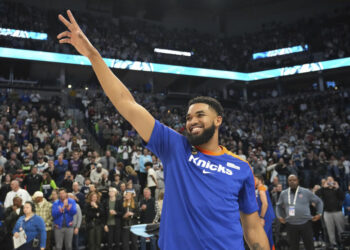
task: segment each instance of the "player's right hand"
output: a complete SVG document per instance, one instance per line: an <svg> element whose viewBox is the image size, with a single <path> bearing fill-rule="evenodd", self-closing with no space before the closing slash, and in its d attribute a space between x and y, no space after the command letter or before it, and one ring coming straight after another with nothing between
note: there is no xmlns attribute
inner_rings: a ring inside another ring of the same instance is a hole
<svg viewBox="0 0 350 250"><path fill-rule="evenodd" d="M65 31L59 34L57 37L59 39L59 43L68 43L74 46L74 47L80 54L84 56L89 57L94 54L96 50L82 31L79 26L70 10L67 10L67 14L69 19L69 21L60 14L58 17L61 22L68 28L68 31Z"/></svg>

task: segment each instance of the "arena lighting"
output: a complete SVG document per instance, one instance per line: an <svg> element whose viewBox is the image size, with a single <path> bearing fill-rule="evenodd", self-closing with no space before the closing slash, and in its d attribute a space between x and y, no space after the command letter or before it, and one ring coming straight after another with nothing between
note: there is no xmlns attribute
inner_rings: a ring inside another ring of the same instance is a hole
<svg viewBox="0 0 350 250"><path fill-rule="evenodd" d="M167 54L176 55L183 56L187 56L189 57L193 55L193 52L189 52L181 51L174 50L164 49L156 48L155 47L154 52L159 53Z"/></svg>
<svg viewBox="0 0 350 250"><path fill-rule="evenodd" d="M306 51L308 50L308 46L307 44L303 46L300 46L302 45L290 47L273 50L264 52L253 53L253 60L271 57L279 56L284 55L301 52Z"/></svg>
<svg viewBox="0 0 350 250"><path fill-rule="evenodd" d="M344 58L293 66L249 73L199 68L171 65L153 63L134 61L105 58L103 59L110 68L123 69L149 72L173 74L182 75L202 77L213 78L234 80L250 82L253 81L300 74L338 68L346 67L350 67L350 57ZM28 60L67 64L86 65L91 65L89 60L85 57L78 55L66 54L40 51L17 49L0 47L0 57L5 58Z"/></svg>
<svg viewBox="0 0 350 250"><path fill-rule="evenodd" d="M12 29L4 28L0 28L0 35L3 36L9 36L19 38L33 39L40 40L47 40L48 35L46 34L48 33L43 33L28 31Z"/></svg>

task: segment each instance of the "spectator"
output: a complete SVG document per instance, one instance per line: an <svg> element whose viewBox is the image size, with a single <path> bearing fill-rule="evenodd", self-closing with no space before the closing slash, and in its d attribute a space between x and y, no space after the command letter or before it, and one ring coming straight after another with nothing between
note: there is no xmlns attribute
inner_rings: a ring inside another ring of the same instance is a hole
<svg viewBox="0 0 350 250"><path fill-rule="evenodd" d="M20 250L29 249L35 249L39 245L41 250L44 250L46 246L46 238L45 223L43 219L39 216L35 214L35 205L30 201L26 201L23 207L24 215L20 217L17 221L15 226L13 230L13 234L15 238L19 238L19 232L23 230L26 235L26 243L19 248ZM37 239L40 242L36 242Z"/></svg>
<svg viewBox="0 0 350 250"><path fill-rule="evenodd" d="M108 176L108 171L106 169L102 168L102 166L99 162L96 167L97 168L92 170L90 175L90 179L92 183L97 184L102 180L102 175L104 175L104 174Z"/></svg>
<svg viewBox="0 0 350 250"><path fill-rule="evenodd" d="M160 222L159 221L161 218L163 204L164 196L164 191L161 191L159 194L158 199L155 204L156 204L156 212L157 210L156 215L154 221L154 223Z"/></svg>
<svg viewBox="0 0 350 250"><path fill-rule="evenodd" d="M101 195L97 192L90 192L87 198L85 211L85 215L88 239L88 250L98 250L101 248L102 234L102 230L106 220L104 210L103 203L102 205L100 201Z"/></svg>
<svg viewBox="0 0 350 250"><path fill-rule="evenodd" d="M123 250L127 250L132 249L134 250L137 249L137 236L131 232L129 228L124 228L137 224L138 208L137 208L134 200L132 194L127 192L124 197L123 207L122 228L122 234ZM129 241L131 241L131 245L129 245Z"/></svg>
<svg viewBox="0 0 350 250"><path fill-rule="evenodd" d="M157 185L157 179L156 172L154 171L152 162L148 162L144 164L147 172L147 187L151 190L152 196L153 197L155 197L155 192Z"/></svg>
<svg viewBox="0 0 350 250"><path fill-rule="evenodd" d="M33 166L30 174L26 175L25 179L24 177L23 186L27 188L26 189L30 195L33 195L35 191L41 190L40 189L43 180L42 176L38 174L38 168L35 166Z"/></svg>
<svg viewBox="0 0 350 250"><path fill-rule="evenodd" d="M70 171L66 171L65 174L65 176L61 184L61 187L65 189L68 192L72 192L73 181L73 177Z"/></svg>
<svg viewBox="0 0 350 250"><path fill-rule="evenodd" d="M20 188L19 183L17 180L12 180L11 183L11 191L7 193L4 204L4 207L7 208L13 205L13 198L16 197L20 197L22 200L22 204L27 201L31 201L32 200L29 194L26 190Z"/></svg>
<svg viewBox="0 0 350 250"><path fill-rule="evenodd" d="M72 158L69 162L69 169L74 177L82 170L82 160L81 160L78 152L76 151L73 152L73 156Z"/></svg>
<svg viewBox="0 0 350 250"><path fill-rule="evenodd" d="M22 164L21 163L17 158L17 154L13 152L11 155L10 159L5 163L5 169L6 173L16 174L21 168Z"/></svg>
<svg viewBox="0 0 350 250"><path fill-rule="evenodd" d="M324 184L321 189L319 189L316 193L322 200L324 204L324 212L323 216L327 231L331 247L337 247L336 234L336 230L340 239L342 233L345 229L345 220L344 216L342 212L342 205L345 199L345 195L343 191L339 187L339 183L333 180L335 179L331 176L327 176L327 180Z"/></svg>
<svg viewBox="0 0 350 250"><path fill-rule="evenodd" d="M51 243L52 229L53 218L52 217L52 204L49 202L44 198L44 194L40 191L36 191L33 196L33 200L35 204L35 213L43 219L45 224L46 236L46 245L45 249L48 250L52 249Z"/></svg>
<svg viewBox="0 0 350 250"><path fill-rule="evenodd" d="M42 191L46 200L48 200L51 195L52 191L56 189L57 187L55 182L51 177L49 173L45 172L44 174L43 172L41 187L40 186L40 191Z"/></svg>
<svg viewBox="0 0 350 250"><path fill-rule="evenodd" d="M109 171L113 169L113 168L117 163L116 159L112 156L111 155L111 151L109 150L107 150L105 154L105 156L101 157L101 158L99 162L99 163L103 165L102 166L103 168Z"/></svg>
<svg viewBox="0 0 350 250"><path fill-rule="evenodd" d="M79 204L80 208L85 208L85 195L81 192L78 182L73 182L72 188L73 190L73 194L77 199L77 203Z"/></svg>
<svg viewBox="0 0 350 250"><path fill-rule="evenodd" d="M11 174L6 174L3 182L2 183L0 190L0 202L4 203L7 193L11 191Z"/></svg>
<svg viewBox="0 0 350 250"><path fill-rule="evenodd" d="M163 167L161 164L159 168L156 172L156 182L157 184L155 194L155 199L158 200L159 194L160 192L164 192L164 187L165 189L164 182L164 174Z"/></svg>
<svg viewBox="0 0 350 250"><path fill-rule="evenodd" d="M290 175L288 178L289 189L283 190L278 201L276 210L278 219L282 224L286 224L287 235L290 250L299 250L299 245L300 237L302 237L304 244L306 250L310 250L314 249L313 240L313 233L311 221L315 221L320 220L323 209L323 204L320 198L307 189L300 187L299 184L298 177L294 175ZM317 213L314 217L311 216L310 207L312 203L316 203Z"/></svg>
<svg viewBox="0 0 350 250"><path fill-rule="evenodd" d="M149 224L154 222L156 215L156 209L155 200L151 195L151 191L148 187L143 190L143 198L140 203L140 216L141 224ZM151 243L151 250L156 250L157 248L156 240L155 236L151 236L153 237L150 237ZM146 250L146 239L143 237L141 237L141 250ZM150 165L146 165L147 167Z"/></svg>
<svg viewBox="0 0 350 250"><path fill-rule="evenodd" d="M68 164L67 160L64 160L62 154L60 154L57 159L54 163L55 167L54 171L55 181L58 186L61 186L64 178L65 178L66 171L68 170Z"/></svg>
<svg viewBox="0 0 350 250"><path fill-rule="evenodd" d="M62 187L59 191L59 199L54 202L52 206L52 214L54 225L54 232L56 247L57 250L61 250L63 246L63 241L66 250L72 250L72 243L74 230L73 225L73 218L77 211L76 208L76 202L72 199L68 198L66 190Z"/></svg>
<svg viewBox="0 0 350 250"><path fill-rule="evenodd" d="M39 156L38 159L38 164L37 162L36 166L38 170L38 172L41 176L44 172L45 171L49 168L49 167L48 163L44 161L44 157L43 156Z"/></svg>
<svg viewBox="0 0 350 250"><path fill-rule="evenodd" d="M349 182L348 188L348 192L346 194L343 206L344 208L345 217L346 215L348 218L348 222L350 225L350 184Z"/></svg>
<svg viewBox="0 0 350 250"><path fill-rule="evenodd" d="M122 200L117 200L117 196L118 192L116 188L110 187L109 190L109 197L108 201L106 205L107 206L106 213L107 222L105 226L104 225L104 229L108 234L108 249L111 250L113 249L114 244L117 250L121 249L120 248L121 238L121 221L123 214L123 207Z"/></svg>
<svg viewBox="0 0 350 250"><path fill-rule="evenodd" d="M5 238L10 239L9 241L7 240L4 241L4 249L13 249L13 245L12 236L13 236L12 231L13 230L18 219L19 218L20 218L23 214L24 216L22 199L17 196L13 198L13 205L5 209L5 215L4 224L6 229L6 233Z"/></svg>
<svg viewBox="0 0 350 250"><path fill-rule="evenodd" d="M143 152L143 153L139 158L140 174L139 179L141 187L141 191L142 190L146 187L147 183L147 172L145 164L147 162L152 162L152 158L148 149L144 149Z"/></svg>
<svg viewBox="0 0 350 250"><path fill-rule="evenodd" d="M73 241L72 246L73 244L73 250L79 250L79 239L80 229L82 221L82 212L79 203L76 203L77 212L74 216L73 219L73 223L72 227L74 228L73 235ZM79 199L72 193L68 193L68 198L70 198L77 201Z"/></svg>

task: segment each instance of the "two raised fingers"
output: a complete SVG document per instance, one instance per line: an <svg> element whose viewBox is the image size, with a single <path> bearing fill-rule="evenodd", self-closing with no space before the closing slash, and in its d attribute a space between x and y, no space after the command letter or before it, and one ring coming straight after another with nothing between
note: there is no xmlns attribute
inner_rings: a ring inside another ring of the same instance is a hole
<svg viewBox="0 0 350 250"><path fill-rule="evenodd" d="M78 26L78 25L71 11L69 10L67 10L67 14L69 19L69 21L64 17L63 17L60 13L58 17L61 22L71 31L74 27ZM70 42L71 32L68 31L65 31L61 33L57 36L57 38L62 40L58 41L61 43L68 43ZM69 37L67 38L61 39L64 37Z"/></svg>

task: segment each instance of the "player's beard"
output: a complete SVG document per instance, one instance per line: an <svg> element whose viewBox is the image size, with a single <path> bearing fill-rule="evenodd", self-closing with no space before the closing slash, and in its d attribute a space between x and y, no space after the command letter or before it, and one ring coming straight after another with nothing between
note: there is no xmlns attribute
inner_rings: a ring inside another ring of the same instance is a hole
<svg viewBox="0 0 350 250"><path fill-rule="evenodd" d="M196 146L198 146L207 143L213 136L215 132L215 126L213 121L213 125L203 131L202 133L198 135L194 135L190 133L186 130L185 135L191 145Z"/></svg>

